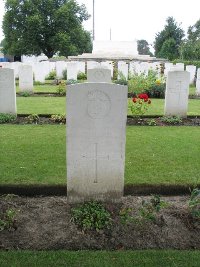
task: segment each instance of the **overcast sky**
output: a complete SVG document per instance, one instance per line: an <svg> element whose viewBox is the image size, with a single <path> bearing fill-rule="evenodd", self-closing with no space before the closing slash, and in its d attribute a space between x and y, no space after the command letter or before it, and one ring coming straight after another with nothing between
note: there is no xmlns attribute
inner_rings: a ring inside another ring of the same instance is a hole
<svg viewBox="0 0 200 267"><path fill-rule="evenodd" d="M154 41L156 33L160 32L164 27L167 17L172 16L174 17L177 23L181 23L181 26L186 33L189 26L195 24L198 19L200 19L200 0L190 0L188 1L180 0L107 0L95 0L95 34L96 40L110 40L110 28L112 35L112 40L127 41L131 41L137 39L144 39L151 43ZM4 0L0 0L0 40L4 37L1 28L4 11ZM78 0L77 2L85 4L89 13L92 15L92 6L93 0ZM87 30L92 31L92 17L83 25Z"/></svg>

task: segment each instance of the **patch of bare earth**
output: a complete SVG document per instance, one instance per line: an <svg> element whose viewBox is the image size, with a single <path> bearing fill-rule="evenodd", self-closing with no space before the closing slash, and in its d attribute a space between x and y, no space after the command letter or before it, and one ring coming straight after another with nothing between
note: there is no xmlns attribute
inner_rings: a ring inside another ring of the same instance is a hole
<svg viewBox="0 0 200 267"><path fill-rule="evenodd" d="M122 224L120 219L119 212L122 209L131 208L132 215L136 214L143 200L148 200L150 197L140 197L134 196L122 197L122 204L105 204L108 210L112 213L113 223L111 229L97 232L93 231L83 231L77 228L71 217L70 211L71 207L68 203L66 197L22 197L16 196L9 199L1 195L0 200L0 212L10 209L18 210L16 218L15 227L10 230L4 230L0 232L0 249L5 250L17 249L42 250L51 250L64 249L68 250L91 249L139 249L162 248L187 249L197 248L200 249L200 221L192 218L187 205L189 197L185 196L173 197L162 197L162 199L169 204L157 214L155 221L148 221L144 220L139 223L133 221Z"/></svg>

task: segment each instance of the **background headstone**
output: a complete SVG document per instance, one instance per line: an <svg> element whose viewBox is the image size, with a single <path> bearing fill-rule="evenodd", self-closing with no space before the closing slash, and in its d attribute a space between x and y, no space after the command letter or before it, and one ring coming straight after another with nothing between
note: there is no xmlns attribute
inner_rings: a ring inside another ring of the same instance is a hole
<svg viewBox="0 0 200 267"><path fill-rule="evenodd" d="M32 66L28 65L21 65L19 68L19 87L20 91L33 91L33 71Z"/></svg>
<svg viewBox="0 0 200 267"><path fill-rule="evenodd" d="M0 69L0 113L7 113L16 114L16 95L15 82L14 71L13 69L1 68Z"/></svg>
<svg viewBox="0 0 200 267"><path fill-rule="evenodd" d="M118 79L122 78L121 77L121 73L126 80L128 79L128 64L126 62L120 61L118 63Z"/></svg>
<svg viewBox="0 0 200 267"><path fill-rule="evenodd" d="M200 95L200 68L198 68L197 73L196 86L196 94L199 95Z"/></svg>
<svg viewBox="0 0 200 267"><path fill-rule="evenodd" d="M70 79L74 80L77 80L78 69L77 62L68 62L67 65L67 80L72 80Z"/></svg>
<svg viewBox="0 0 200 267"><path fill-rule="evenodd" d="M121 85L102 83L83 83L68 86L67 93L67 191L68 201L72 203L85 201L93 199L107 201L118 201L123 196L124 180L125 144L126 133L127 103L127 87Z"/></svg>
<svg viewBox="0 0 200 267"><path fill-rule="evenodd" d="M167 77L166 85L165 100L165 104L164 115L169 116L179 116L183 117L187 116L188 103L189 87L190 76L189 72L185 71L169 71Z"/></svg>
<svg viewBox="0 0 200 267"><path fill-rule="evenodd" d="M187 70L190 74L190 84L193 84L194 82L196 71L196 66L192 65L187 65L186 68L186 72Z"/></svg>
<svg viewBox="0 0 200 267"><path fill-rule="evenodd" d="M88 69L87 74L87 81L90 82L102 82L111 83L111 70L106 68L107 69L101 68L95 68L93 69Z"/></svg>

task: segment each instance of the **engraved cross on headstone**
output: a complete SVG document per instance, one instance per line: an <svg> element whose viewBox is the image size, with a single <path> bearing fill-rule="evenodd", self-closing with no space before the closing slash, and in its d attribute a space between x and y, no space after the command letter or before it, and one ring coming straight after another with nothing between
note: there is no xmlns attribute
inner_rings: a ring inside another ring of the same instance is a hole
<svg viewBox="0 0 200 267"><path fill-rule="evenodd" d="M109 155L105 155L105 156L100 155L99 150L99 145L98 143L94 143L94 144L90 146L90 155L85 154L81 156L83 157L81 158L85 158L88 159L93 160L95 161L94 168L95 172L94 179L94 183L98 183L98 160L101 159L108 159L109 161Z"/></svg>

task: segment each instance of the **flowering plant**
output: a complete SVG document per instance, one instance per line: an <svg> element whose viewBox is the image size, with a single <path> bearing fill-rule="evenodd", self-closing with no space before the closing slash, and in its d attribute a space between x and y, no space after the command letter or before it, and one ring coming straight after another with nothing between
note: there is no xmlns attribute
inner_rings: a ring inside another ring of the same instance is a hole
<svg viewBox="0 0 200 267"><path fill-rule="evenodd" d="M151 100L149 98L147 94L143 93L139 94L138 93L137 97L134 97L131 102L130 107L130 108L132 115L142 115L148 110L150 103L151 105Z"/></svg>

